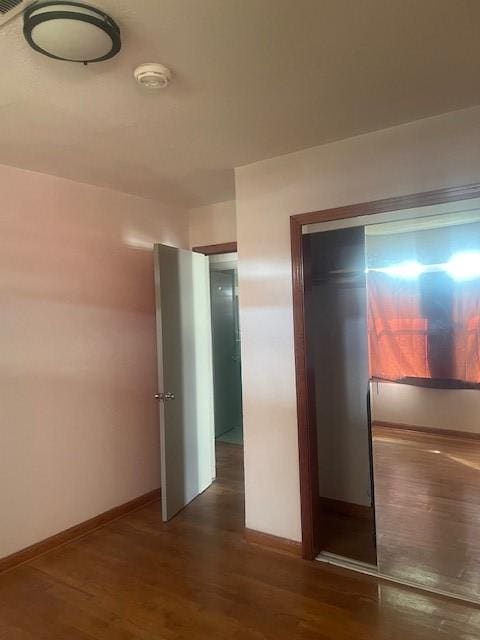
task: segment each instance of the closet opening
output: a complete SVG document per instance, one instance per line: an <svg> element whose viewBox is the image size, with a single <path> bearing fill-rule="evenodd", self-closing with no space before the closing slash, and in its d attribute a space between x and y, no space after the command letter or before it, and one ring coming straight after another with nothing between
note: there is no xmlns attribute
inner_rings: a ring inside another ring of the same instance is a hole
<svg viewBox="0 0 480 640"><path fill-rule="evenodd" d="M303 236L304 255L308 261L309 283L305 298L305 336L309 365L313 373L318 473L319 550L321 555L341 558L375 567L376 561L375 521L373 495L370 422L369 417L369 374L367 340L367 313L364 226L308 234Z"/></svg>
<svg viewBox="0 0 480 640"><path fill-rule="evenodd" d="M479 604L478 581L480 561L480 395L480 184L435 191L291 216L295 350L303 556L377 576L390 581Z"/></svg>

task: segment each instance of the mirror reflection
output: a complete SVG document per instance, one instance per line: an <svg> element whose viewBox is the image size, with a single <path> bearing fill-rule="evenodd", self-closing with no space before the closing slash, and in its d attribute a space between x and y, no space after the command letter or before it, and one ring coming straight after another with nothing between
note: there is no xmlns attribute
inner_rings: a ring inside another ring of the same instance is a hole
<svg viewBox="0 0 480 640"><path fill-rule="evenodd" d="M480 214L476 202L466 202L318 224L304 235L305 309L308 368L311 374L318 446L318 510L320 559L379 574L403 582L480 602Z"/></svg>
<svg viewBox="0 0 480 640"><path fill-rule="evenodd" d="M477 212L436 216L368 226L365 230L366 249L369 356L371 392L373 453L378 564L380 573L442 591L478 599L480 583L480 263L480 224Z"/></svg>

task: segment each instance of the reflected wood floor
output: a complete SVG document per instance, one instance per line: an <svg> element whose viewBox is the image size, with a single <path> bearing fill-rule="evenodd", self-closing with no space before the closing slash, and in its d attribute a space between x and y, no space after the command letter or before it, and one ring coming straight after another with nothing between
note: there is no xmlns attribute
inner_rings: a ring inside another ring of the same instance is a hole
<svg viewBox="0 0 480 640"><path fill-rule="evenodd" d="M249 545L243 539L242 449L235 445L220 444L218 448L219 478L213 486L168 524L162 524L159 504L152 504L80 539L0 576L0 640L7 640L271 640L405 640L456 639L471 640L480 638L480 610L455 602L387 584L378 585L374 579L337 570Z"/></svg>
<svg viewBox="0 0 480 640"><path fill-rule="evenodd" d="M480 600L480 440L440 434L434 434L376 425L373 430L373 446L377 532L377 548L379 568L382 573Z"/></svg>

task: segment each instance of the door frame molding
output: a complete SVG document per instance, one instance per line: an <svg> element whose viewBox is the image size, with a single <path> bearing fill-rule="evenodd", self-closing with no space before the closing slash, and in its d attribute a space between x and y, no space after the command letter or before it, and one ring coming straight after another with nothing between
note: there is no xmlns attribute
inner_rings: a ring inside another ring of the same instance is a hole
<svg viewBox="0 0 480 640"><path fill-rule="evenodd" d="M305 296L308 292L310 275L304 268L303 226L317 223L351 218L361 216L471 199L480 197L480 183L451 187L411 194L293 215L290 218L293 302L294 341L298 434L302 543L302 557L313 561L320 551L319 544L320 525L318 491L318 467L317 434L315 415L313 377L314 373L306 349L305 312Z"/></svg>
<svg viewBox="0 0 480 640"><path fill-rule="evenodd" d="M211 245L193 247L192 251L197 253L201 253L208 256L213 255L219 255L229 253L233 253L237 252L237 241L234 242L222 243Z"/></svg>

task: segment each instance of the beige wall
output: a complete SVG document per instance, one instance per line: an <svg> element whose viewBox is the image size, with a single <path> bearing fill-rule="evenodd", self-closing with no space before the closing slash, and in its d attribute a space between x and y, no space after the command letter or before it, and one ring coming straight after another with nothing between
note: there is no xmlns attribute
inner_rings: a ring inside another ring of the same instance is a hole
<svg viewBox="0 0 480 640"><path fill-rule="evenodd" d="M185 247L189 244L186 213L165 208L157 202L0 165L0 497L0 558L160 486L157 407L153 399L156 383L152 241L159 241Z"/></svg>
<svg viewBox="0 0 480 640"><path fill-rule="evenodd" d="M432 389L392 383L380 383L372 382L371 386L372 416L374 421L427 427L476 433L480 433L480 390L452 390Z"/></svg>
<svg viewBox="0 0 480 640"><path fill-rule="evenodd" d="M235 201L226 201L189 210L190 242L190 247L218 244L236 241L236 216Z"/></svg>
<svg viewBox="0 0 480 640"><path fill-rule="evenodd" d="M237 225L239 253L239 283L241 316L245 446L246 496L246 518L248 527L296 540L300 539L299 477L294 366L289 216L298 213L449 186L480 182L480 107L412 123L256 163L236 169Z"/></svg>

